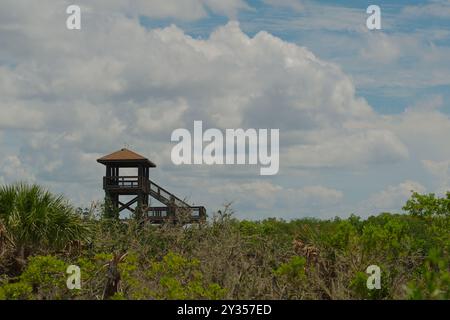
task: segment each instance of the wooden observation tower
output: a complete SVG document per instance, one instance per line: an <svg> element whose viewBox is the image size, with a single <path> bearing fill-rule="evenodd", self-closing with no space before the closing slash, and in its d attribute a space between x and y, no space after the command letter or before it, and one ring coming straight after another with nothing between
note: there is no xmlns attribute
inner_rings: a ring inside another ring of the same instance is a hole
<svg viewBox="0 0 450 320"><path fill-rule="evenodd" d="M105 191L106 198L110 205L110 209L118 214L126 209L131 212L137 217L141 217L152 223L176 222L180 220L180 215L183 215L183 221L187 223L194 223L206 220L206 211L204 207L200 206L191 206L182 200L149 179L149 169L157 167L154 163L146 158L130 150L124 148L118 151L103 157L96 161L106 166L106 174L103 179L103 188ZM132 168L137 169L137 176L131 176L121 175L120 171L125 168ZM150 196L165 205L165 207L150 207ZM133 196L131 200L125 203L121 201L121 196Z"/></svg>

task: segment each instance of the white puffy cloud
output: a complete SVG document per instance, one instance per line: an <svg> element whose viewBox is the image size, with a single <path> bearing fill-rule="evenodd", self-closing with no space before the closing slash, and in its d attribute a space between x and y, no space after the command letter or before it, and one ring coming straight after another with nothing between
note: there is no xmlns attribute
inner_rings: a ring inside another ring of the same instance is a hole
<svg viewBox="0 0 450 320"><path fill-rule="evenodd" d="M425 169L434 177L437 182L438 186L436 191L442 194L450 190L450 160L439 161L427 160L423 160L422 163Z"/></svg>
<svg viewBox="0 0 450 320"><path fill-rule="evenodd" d="M282 192L279 203L286 202L291 210L297 207L299 210L303 210L306 208L328 208L335 205L340 203L343 199L344 195L342 191L322 186L308 186L301 188L287 188L284 190Z"/></svg>
<svg viewBox="0 0 450 320"><path fill-rule="evenodd" d="M226 197L227 201L231 202L233 206L244 208L248 210L245 215L238 211L238 216L250 216L256 209L258 213L252 217L257 218L268 217L289 218L293 219L300 218L311 215L314 210L315 214L324 214L333 207L342 203L344 196L342 191L322 186L307 186L299 188L284 187L267 181L255 181L246 183L234 183L232 182L217 186L212 186L207 189L213 196Z"/></svg>
<svg viewBox="0 0 450 320"><path fill-rule="evenodd" d="M177 101L169 101L155 102L151 101L146 105L139 106L136 110L136 123L137 127L136 129L137 133L157 133L163 131L166 127L173 128L182 123L184 112L188 110L189 107L186 101L182 99L178 99Z"/></svg>
<svg viewBox="0 0 450 320"><path fill-rule="evenodd" d="M314 168L327 167L341 167L358 166L372 164L391 163L407 159L409 155L408 150L402 142L391 131L377 129L359 130L355 132L346 134L336 131L334 135L318 136L313 144L292 146L286 152L285 164L293 166L301 166Z"/></svg>
<svg viewBox="0 0 450 320"><path fill-rule="evenodd" d="M436 111L441 108L444 104L444 100L442 95L432 95L424 99L422 99L413 104L412 106L407 108L406 111L407 111L411 110L420 112L427 111Z"/></svg>
<svg viewBox="0 0 450 320"><path fill-rule="evenodd" d="M447 147L448 143L448 137L450 134L450 119L448 115L435 109L435 101L433 97L427 108L421 101L419 106L407 109L402 113L395 115L383 117L381 122L377 123L379 127L383 127L395 133L407 147L411 156L415 159L422 160L429 160L450 159L450 148Z"/></svg>
<svg viewBox="0 0 450 320"><path fill-rule="evenodd" d="M426 169L432 174L438 176L442 175L447 176L449 172L450 164L450 160L442 161L422 160L423 164Z"/></svg>
<svg viewBox="0 0 450 320"><path fill-rule="evenodd" d="M139 152L148 156L164 169L163 177L175 175L169 184L176 187L179 172L191 179L192 193L205 195L205 201L219 201L218 195L237 196L242 207L271 211L277 207L280 216L296 216L300 207L304 212L311 209L324 210L344 201L344 191L318 183L310 183L292 187L292 170L303 168L352 168L403 162L428 149L437 156L444 152L425 140L449 133L449 118L438 111L424 113L413 110L396 117L380 117L364 99L358 97L352 78L345 74L338 65L320 59L309 50L262 31L251 37L245 34L236 21L217 28L207 39L194 39L174 25L158 29L145 29L134 15L127 16L125 7L119 14L99 15L100 0L87 3L91 8L84 17L81 31L69 31L64 28L64 3L56 5L49 1L25 5L23 1L4 1L0 12L0 37L7 45L0 48L0 129L11 135L20 130L13 144L20 144L15 158L21 166L12 166L11 161L0 166L0 176L7 177L12 168L58 188L63 188L73 198L84 199L91 194L100 194L102 169L94 160L103 153L114 151L127 143ZM212 168L176 168L170 165L170 132L179 127L192 128L193 120L203 120L206 127L231 128L279 128L281 133L281 177L279 181L255 181L250 178L246 167L230 181L227 169L216 171ZM241 0L224 4L214 1L190 1L193 11L176 13L171 1L161 4L157 1L137 2L128 9L136 13L145 6L157 5L156 16L172 16L187 19L196 19L204 14L204 8L231 16L245 4ZM212 179L220 188L209 185L205 194L198 179ZM121 9L124 2L114 1L110 5ZM417 137L411 137L411 130L418 131ZM143 9L141 14L152 15ZM4 12L12 12L14 19ZM395 55L383 59L392 60Z"/></svg>
<svg viewBox="0 0 450 320"><path fill-rule="evenodd" d="M45 122L45 114L39 110L34 110L29 108L24 102L16 101L3 101L4 108L0 108L0 129L20 129L24 130L33 129L37 129L42 128Z"/></svg>
<svg viewBox="0 0 450 320"><path fill-rule="evenodd" d="M24 166L21 160L18 156L14 155L10 155L2 158L0 162L0 184L7 183L13 183L18 181L23 182L35 182L35 177L33 173L29 169Z"/></svg>
<svg viewBox="0 0 450 320"><path fill-rule="evenodd" d="M257 208L266 210L271 209L274 205L277 197L277 193L284 189L280 186L271 184L270 182L262 181L255 181L257 182L237 183L228 183L221 185L211 186L207 191L211 193L225 198L236 205L245 205L248 203L254 203Z"/></svg>
<svg viewBox="0 0 450 320"><path fill-rule="evenodd" d="M368 33L367 38L367 44L360 49L360 53L363 59L366 60L377 63L386 64L394 62L398 60L401 56L402 49L401 48L402 44L398 42L395 38L389 36L383 33Z"/></svg>
<svg viewBox="0 0 450 320"><path fill-rule="evenodd" d="M411 97L411 90L426 87L450 85L450 58L448 42L449 33L445 18L450 5L447 1L436 1L423 5L406 6L403 12L382 5L382 30L375 32L368 30L366 26L367 15L365 8L345 5L329 5L305 0L301 18L289 8L283 11L283 19L279 13L273 15L267 14L252 21L245 21L245 29L254 32L264 27L277 34L286 34L312 49L317 55L340 64L353 78L358 88L375 95L386 96L386 95ZM426 21L439 18L443 19L435 23Z"/></svg>
<svg viewBox="0 0 450 320"><path fill-rule="evenodd" d="M33 42L22 44L27 52L37 51L33 61L20 60L13 69L13 79L9 80L15 94L10 98L20 104L28 103L28 115L21 119L26 123L33 122L33 128L46 126L49 131L56 131L60 137L70 137L70 145L91 150L98 146L110 146L122 140L144 141L143 133L147 132L164 134L167 138L171 130L183 125L190 126L193 120L202 119L212 126L224 128L245 127L279 128L284 132L300 132L306 136L322 137L322 141L308 141L305 147L309 156L323 157L323 152L334 154L338 153L336 162L339 166L350 158L371 162L374 150L382 149L387 159L401 159L406 153L401 144L391 132L375 133L360 127L349 132L339 129L344 123L369 121L376 116L366 102L355 96L355 89L350 79L337 66L318 59L309 50L283 41L265 32L261 32L251 38L244 34L236 22L231 22L213 32L208 40L195 40L174 26L163 29L146 30L135 20L121 16L108 21L109 33L97 22L87 21L89 30L71 37L72 33L54 33L43 26L37 26L48 32L53 51L41 55ZM345 155L338 156L345 139L358 143L358 148L346 150ZM331 127L336 129L332 134L333 141L341 141L333 147L326 136ZM28 27L16 27L19 33L28 34ZM14 110L9 108L7 100L2 100L2 110ZM307 161L303 165L318 166ZM10 123L21 124L11 119ZM31 117L40 119L26 120Z"/></svg>
<svg viewBox="0 0 450 320"><path fill-rule="evenodd" d="M370 196L361 206L359 213L363 215L377 214L381 212L398 212L410 197L413 191L414 192L422 193L426 192L426 188L418 182L407 180L397 185L389 186L385 189Z"/></svg>

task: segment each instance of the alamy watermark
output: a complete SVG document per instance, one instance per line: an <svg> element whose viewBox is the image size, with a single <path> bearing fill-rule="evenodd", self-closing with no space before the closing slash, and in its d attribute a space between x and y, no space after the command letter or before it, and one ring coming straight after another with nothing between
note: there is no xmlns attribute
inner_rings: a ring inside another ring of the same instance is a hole
<svg viewBox="0 0 450 320"><path fill-rule="evenodd" d="M370 14L366 22L366 25L369 30L381 30L382 27L381 22L381 8L377 5L371 5L366 9L367 14Z"/></svg>
<svg viewBox="0 0 450 320"><path fill-rule="evenodd" d="M71 290L77 289L81 289L81 270L79 266L73 265L69 265L66 271L66 273L70 275L67 279L66 284L68 289Z"/></svg>
<svg viewBox="0 0 450 320"><path fill-rule="evenodd" d="M381 288L381 270L379 266L375 265L371 265L367 267L366 272L369 276L366 283L367 287L370 291L375 289L380 290Z"/></svg>
<svg viewBox="0 0 450 320"><path fill-rule="evenodd" d="M69 15L66 21L66 26L68 30L81 30L81 10L80 6L76 5L71 5L67 7L66 12ZM380 6L376 5L370 5L365 12L370 15L366 21L366 25L369 30L381 30L381 10Z"/></svg>
<svg viewBox="0 0 450 320"><path fill-rule="evenodd" d="M381 268L376 265L371 265L367 267L366 272L369 276L367 280L366 285L368 290L381 290ZM79 266L75 265L71 265L67 267L66 273L69 274L66 283L68 290L75 290L73 289L81 290L81 270Z"/></svg>
<svg viewBox="0 0 450 320"><path fill-rule="evenodd" d="M81 28L81 8L77 5L71 5L67 7L66 12L69 16L66 21L66 26L68 30L80 30Z"/></svg>
<svg viewBox="0 0 450 320"><path fill-rule="evenodd" d="M203 121L194 121L193 135L189 130L182 128L174 130L171 136L171 142L179 142L173 148L171 154L171 160L176 165L199 165L203 164L210 165L246 165L260 165L260 175L274 175L278 173L279 169L279 129L226 129L224 134L220 129L211 128L203 132Z"/></svg>

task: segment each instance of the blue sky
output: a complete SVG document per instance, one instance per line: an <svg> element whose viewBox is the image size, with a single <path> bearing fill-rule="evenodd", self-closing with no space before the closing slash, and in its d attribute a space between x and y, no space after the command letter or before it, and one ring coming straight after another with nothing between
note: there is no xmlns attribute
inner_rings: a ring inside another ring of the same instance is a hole
<svg viewBox="0 0 450 320"><path fill-rule="evenodd" d="M385 1L229 0L162 0L142 1L120 0L78 0L82 13L82 31L65 30L65 10L70 1L44 0L38 3L22 0L4 0L0 6L0 144L4 156L0 161L0 184L21 180L41 183L56 192L65 194L77 205L84 206L102 198L101 181L104 169L94 161L100 156L121 148L126 143L158 164L151 174L156 182L212 210L218 209L224 202L232 201L238 217L258 219L273 216L287 219L306 216L322 217L345 216L353 212L365 216L385 211L399 211L412 191L444 193L450 187L450 102L450 1ZM193 120L202 120L209 126L220 128L280 128L280 173L272 177L259 177L257 168L249 166L174 166L170 160L170 133L179 127L192 128ZM366 8L374 3L382 9L382 30L369 31L366 27Z"/></svg>

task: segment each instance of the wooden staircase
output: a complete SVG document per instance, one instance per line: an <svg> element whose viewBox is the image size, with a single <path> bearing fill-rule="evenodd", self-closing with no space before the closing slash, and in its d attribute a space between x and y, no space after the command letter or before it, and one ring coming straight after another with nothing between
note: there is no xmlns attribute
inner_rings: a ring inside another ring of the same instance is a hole
<svg viewBox="0 0 450 320"><path fill-rule="evenodd" d="M166 206L167 207L149 207L147 216L150 222L155 223L160 223L167 220L178 220L177 216L182 213L189 214L188 222L190 223L202 221L206 220L206 209L201 206L192 206L187 203L154 182L148 179L148 187L149 195Z"/></svg>
<svg viewBox="0 0 450 320"><path fill-rule="evenodd" d="M181 208L190 208L190 205L185 202L168 191L155 183L153 181L149 180L149 187L148 185L149 194L154 198L160 202L167 206L175 206Z"/></svg>

